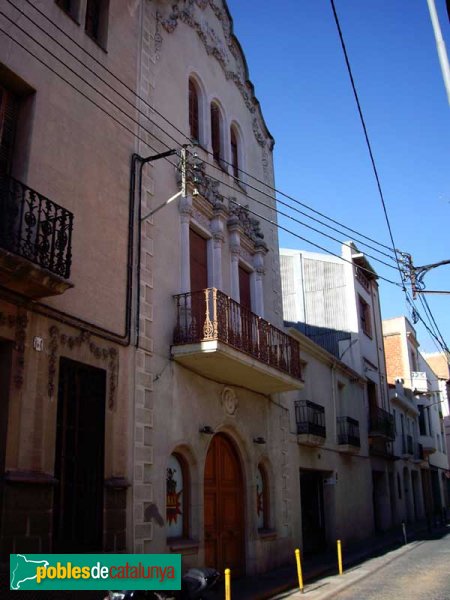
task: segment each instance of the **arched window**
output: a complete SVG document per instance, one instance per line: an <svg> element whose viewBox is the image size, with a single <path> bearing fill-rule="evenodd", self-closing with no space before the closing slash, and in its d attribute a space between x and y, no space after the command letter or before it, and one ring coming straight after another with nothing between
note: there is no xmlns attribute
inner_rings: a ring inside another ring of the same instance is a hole
<svg viewBox="0 0 450 600"><path fill-rule="evenodd" d="M257 470L256 479L256 498L257 522L258 530L269 529L269 504L267 484L267 478L265 470L262 465L259 465Z"/></svg>
<svg viewBox="0 0 450 600"><path fill-rule="evenodd" d="M189 120L190 136L193 141L199 142L200 135L199 120L199 94L197 86L191 77L189 80Z"/></svg>
<svg viewBox="0 0 450 600"><path fill-rule="evenodd" d="M183 457L177 454L172 454L169 459L167 468L166 479L166 529L168 538L173 538L188 537L189 526L188 517L188 496L189 480L187 464Z"/></svg>
<svg viewBox="0 0 450 600"><path fill-rule="evenodd" d="M239 164L238 143L238 139L235 128L232 126L230 130L231 157L231 160L233 176L237 179L239 178L239 169L240 165Z"/></svg>
<svg viewBox="0 0 450 600"><path fill-rule="evenodd" d="M214 159L219 162L221 158L221 121L220 110L216 103L212 103L210 113L211 111L211 142Z"/></svg>

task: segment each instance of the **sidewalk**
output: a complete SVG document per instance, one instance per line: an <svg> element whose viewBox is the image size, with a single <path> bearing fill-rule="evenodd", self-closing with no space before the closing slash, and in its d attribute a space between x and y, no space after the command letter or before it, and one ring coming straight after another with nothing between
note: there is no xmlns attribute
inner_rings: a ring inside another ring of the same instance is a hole
<svg viewBox="0 0 450 600"><path fill-rule="evenodd" d="M299 593L295 559L293 554L292 564L261 575L247 577L232 582L231 593L232 600L280 600L284 598L295 600L302 598L314 600L324 600L373 572L385 563L402 554L411 550L422 540L430 536L425 522L412 526L407 526L408 542L405 546L401 527L348 546L342 546L344 575L338 576L337 558L335 552L328 552L305 560L302 565L305 594ZM221 587L208 597L212 600L222 600L224 596L223 587ZM433 534L445 533L449 528L433 528Z"/></svg>

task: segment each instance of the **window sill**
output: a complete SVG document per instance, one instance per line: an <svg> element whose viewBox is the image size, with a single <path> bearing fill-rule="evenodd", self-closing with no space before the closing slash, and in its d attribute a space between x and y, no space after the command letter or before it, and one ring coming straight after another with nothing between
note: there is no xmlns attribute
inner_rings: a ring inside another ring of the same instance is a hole
<svg viewBox="0 0 450 600"><path fill-rule="evenodd" d="M264 529L258 529L258 534L259 538L263 540L268 541L276 539L277 535L276 530L272 529L268 529L262 528Z"/></svg>
<svg viewBox="0 0 450 600"><path fill-rule="evenodd" d="M199 545L199 541L187 538L167 538L167 545L170 551L175 553L186 554L194 554L198 553Z"/></svg>
<svg viewBox="0 0 450 600"><path fill-rule="evenodd" d="M101 42L87 31L85 29L85 33L89 39L93 41L106 55L107 53L106 45Z"/></svg>
<svg viewBox="0 0 450 600"><path fill-rule="evenodd" d="M56 4L61 11L72 20L75 24L79 26L81 24L77 16L73 14L69 11L65 10L63 6L62 6L56 2Z"/></svg>
<svg viewBox="0 0 450 600"><path fill-rule="evenodd" d="M247 189L244 183L235 177L234 178L234 182L237 186L243 193L247 195Z"/></svg>
<svg viewBox="0 0 450 600"><path fill-rule="evenodd" d="M217 158L213 157L214 163L218 167L226 174L229 175L229 172L227 166L223 163L221 159L218 160Z"/></svg>

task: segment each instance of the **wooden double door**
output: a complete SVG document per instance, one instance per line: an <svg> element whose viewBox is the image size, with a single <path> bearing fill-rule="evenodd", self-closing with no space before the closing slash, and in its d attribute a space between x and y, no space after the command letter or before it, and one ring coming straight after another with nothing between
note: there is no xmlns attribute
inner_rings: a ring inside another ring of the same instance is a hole
<svg viewBox="0 0 450 600"><path fill-rule="evenodd" d="M230 439L222 434L216 434L212 440L206 457L204 480L204 517L205 539L205 566L213 567L223 572L224 568L230 568L233 576L244 574L245 570L244 533L244 496L242 471L236 450Z"/></svg>

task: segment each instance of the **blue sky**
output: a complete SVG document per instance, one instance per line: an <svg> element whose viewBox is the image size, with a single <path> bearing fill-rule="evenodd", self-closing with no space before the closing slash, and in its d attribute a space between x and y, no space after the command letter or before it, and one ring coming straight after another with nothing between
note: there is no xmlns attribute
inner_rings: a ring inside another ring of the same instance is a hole
<svg viewBox="0 0 450 600"><path fill-rule="evenodd" d="M276 3L257 0L227 0L234 22L234 28L246 55L251 77L268 126L276 141L274 158L276 187L317 210L390 247L388 231L329 0L280 0ZM450 114L426 0L334 0L337 10L379 174L396 247L412 254L415 266L421 266L450 258ZM383 319L410 313L401 289L380 280ZM450 346L450 295L425 295L445 341ZM280 224L338 254L338 244L294 222L281 218ZM427 289L450 289L450 264L430 272L425 278ZM444 0L436 0L443 35L450 55L450 28ZM311 246L280 230L280 244L286 247L316 250ZM436 346L422 325L416 325L422 351L436 351ZM369 258L377 272L388 279L399 281L399 272ZM292 215L342 240L356 236L336 234L296 213ZM389 259L368 248L366 252L389 263ZM423 305L417 300L417 310L426 317Z"/></svg>

